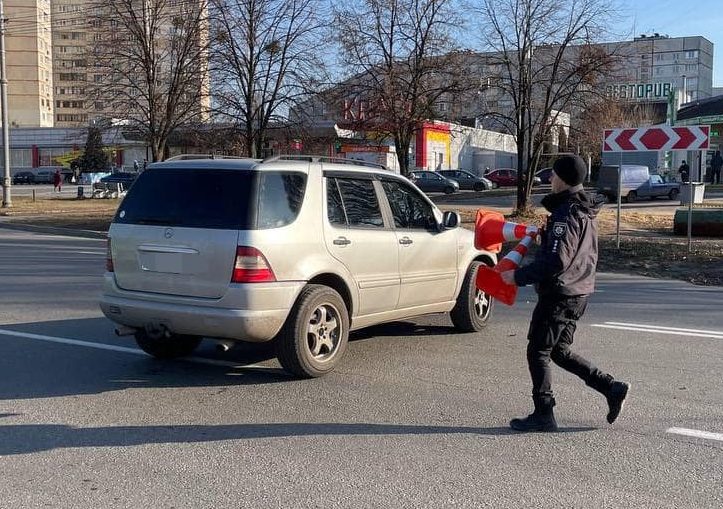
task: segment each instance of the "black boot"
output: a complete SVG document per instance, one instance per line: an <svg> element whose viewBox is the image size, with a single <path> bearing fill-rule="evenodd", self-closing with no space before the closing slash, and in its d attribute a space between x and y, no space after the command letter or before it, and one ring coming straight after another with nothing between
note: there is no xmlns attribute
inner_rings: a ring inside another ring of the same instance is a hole
<svg viewBox="0 0 723 509"><path fill-rule="evenodd" d="M533 413L524 418L515 418L510 421L510 427L516 431L527 432L556 432L558 428L554 415L553 408L555 404L554 399L547 401L539 401L535 400L535 409Z"/></svg>
<svg viewBox="0 0 723 509"><path fill-rule="evenodd" d="M629 383L616 381L611 384L609 391L606 395L609 408L609 411L607 415L607 422L611 424L616 420L623 408L625 400L631 387Z"/></svg>

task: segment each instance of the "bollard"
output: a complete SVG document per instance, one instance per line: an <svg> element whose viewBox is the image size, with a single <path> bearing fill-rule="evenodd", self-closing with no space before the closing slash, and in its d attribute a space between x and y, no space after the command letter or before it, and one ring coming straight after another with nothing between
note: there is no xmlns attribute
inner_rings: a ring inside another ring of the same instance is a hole
<svg viewBox="0 0 723 509"><path fill-rule="evenodd" d="M32 201L35 202L36 202L36 191L34 188L32 191Z"/></svg>
<svg viewBox="0 0 723 509"><path fill-rule="evenodd" d="M83 186L78 186L77 191L77 199L83 199L84 197L84 190Z"/></svg>

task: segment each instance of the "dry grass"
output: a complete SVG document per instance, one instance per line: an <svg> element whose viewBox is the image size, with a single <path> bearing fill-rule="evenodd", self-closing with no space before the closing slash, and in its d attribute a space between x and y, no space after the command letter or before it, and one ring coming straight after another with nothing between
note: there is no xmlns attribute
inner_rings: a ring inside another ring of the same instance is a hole
<svg viewBox="0 0 723 509"><path fill-rule="evenodd" d="M598 217L600 237L598 270L602 271L632 273L651 277L679 279L702 285L723 285L723 239L693 239L691 255L687 255L687 238L673 235L673 217L669 214L656 214L628 211L621 212L621 241L619 251L616 245L616 210L602 210ZM508 215L508 219L516 222L539 225L544 224L546 214L543 209L537 209L532 213L524 217ZM476 211L466 210L461 213L464 227L473 229Z"/></svg>
<svg viewBox="0 0 723 509"><path fill-rule="evenodd" d="M34 203L30 197L18 197L13 199L13 208L0 211L0 215L11 217L13 223L72 228L87 230L103 231L107 230L121 200L97 199L53 198L39 199Z"/></svg>

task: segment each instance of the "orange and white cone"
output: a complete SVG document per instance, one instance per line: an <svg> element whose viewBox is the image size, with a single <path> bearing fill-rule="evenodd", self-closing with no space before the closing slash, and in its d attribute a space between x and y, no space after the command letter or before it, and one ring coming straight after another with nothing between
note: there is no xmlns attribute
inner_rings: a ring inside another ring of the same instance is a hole
<svg viewBox="0 0 723 509"><path fill-rule="evenodd" d="M533 235L528 235L523 237L522 241L509 253L492 268L484 266L479 267L476 280L476 284L477 288L490 295L496 299L510 306L514 304L517 293L517 286L506 284L502 279L500 274L503 272L517 269L525 255L527 254L533 241Z"/></svg>
<svg viewBox="0 0 723 509"><path fill-rule="evenodd" d="M475 237L474 244L476 249L486 250L497 253L501 251L502 243L508 241L519 240L526 236L535 236L539 233L537 226L529 226L508 221L505 221L504 215L498 212L488 210L478 209L475 222Z"/></svg>

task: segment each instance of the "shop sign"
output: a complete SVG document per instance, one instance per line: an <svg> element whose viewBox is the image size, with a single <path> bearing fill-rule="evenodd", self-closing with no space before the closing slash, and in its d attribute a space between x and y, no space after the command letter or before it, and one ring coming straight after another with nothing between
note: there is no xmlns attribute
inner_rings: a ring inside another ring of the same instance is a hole
<svg viewBox="0 0 723 509"><path fill-rule="evenodd" d="M643 83L621 84L606 85L606 96L617 99L667 99L670 93L675 88L673 83L668 82L666 83Z"/></svg>

